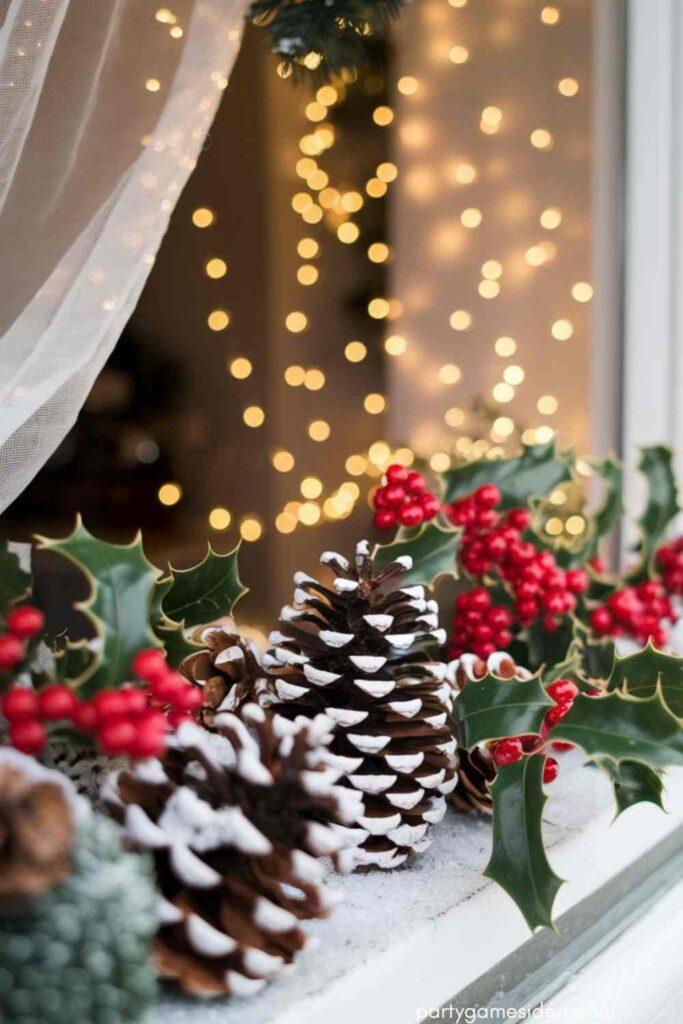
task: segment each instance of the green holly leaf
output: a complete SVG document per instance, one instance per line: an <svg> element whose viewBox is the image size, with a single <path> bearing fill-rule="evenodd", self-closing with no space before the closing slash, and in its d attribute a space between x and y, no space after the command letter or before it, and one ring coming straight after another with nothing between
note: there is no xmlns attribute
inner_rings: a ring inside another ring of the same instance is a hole
<svg viewBox="0 0 683 1024"><path fill-rule="evenodd" d="M533 671L540 669L544 665L550 665L562 662L566 659L573 637L573 628L572 619L568 616L564 616L556 630L550 633L543 629L541 624L538 620L523 633L520 642L526 642L526 653L523 658L523 663Z"/></svg>
<svg viewBox="0 0 683 1024"><path fill-rule="evenodd" d="M443 575L457 576L457 555L460 543L461 531L445 527L432 520L413 530L400 532L395 541L386 545L379 545L375 548L374 557L375 564L378 569L384 568L401 556L409 556L412 560L412 567L401 579L401 584L418 583L433 587L437 579Z"/></svg>
<svg viewBox="0 0 683 1024"><path fill-rule="evenodd" d="M639 762L624 760L618 763L607 758L596 762L607 775L613 785L616 804L616 817L630 807L641 802L650 802L663 809L662 797L663 789L663 783L661 773L657 770Z"/></svg>
<svg viewBox="0 0 683 1024"><path fill-rule="evenodd" d="M661 652L649 642L647 646L637 653L624 657L615 654L612 668L607 681L607 687L609 691L617 690L634 697L642 698L649 697L659 691L666 706L675 716L683 719L683 658Z"/></svg>
<svg viewBox="0 0 683 1024"><path fill-rule="evenodd" d="M620 463L611 457L601 460L588 460L595 475L602 480L604 493L602 504L594 514L588 517L588 529L583 543L569 549L565 549L564 568L582 567L599 553L600 539L617 526L624 512L623 499L623 471ZM608 590L615 589L610 586Z"/></svg>
<svg viewBox="0 0 683 1024"><path fill-rule="evenodd" d="M499 884L516 903L532 931L539 927L552 927L552 909L555 898L563 882L551 868L546 855L542 832L542 814L547 798L543 790L542 780L545 758L539 755L531 755L516 763L499 768L495 780L489 786L493 800L493 836L492 855L483 874Z"/></svg>
<svg viewBox="0 0 683 1024"><path fill-rule="evenodd" d="M544 444L524 445L522 454L508 459L494 460L481 459L441 474L444 487L444 501L450 503L469 494L481 485L488 483L494 484L500 489L502 496L501 509L527 505L533 497L546 495L560 483L570 480L573 457L570 453L557 454L554 439Z"/></svg>
<svg viewBox="0 0 683 1024"><path fill-rule="evenodd" d="M236 603L247 591L239 579L237 559L240 547L239 543L233 550L224 555L218 554L209 546L205 558L198 564L190 569L180 570L169 567L172 575L172 585L162 599L162 609L167 618L189 629L231 614Z"/></svg>
<svg viewBox="0 0 683 1024"><path fill-rule="evenodd" d="M30 573L22 568L20 559L16 551L12 550L12 546L8 540L0 540L0 615L4 617L13 605L25 598L30 591L32 582Z"/></svg>
<svg viewBox="0 0 683 1024"><path fill-rule="evenodd" d="M614 643L607 639L594 639L590 630L576 618L573 627L574 638L572 642L571 651L579 656L580 662L579 673L586 684L584 688L591 688L595 681L605 681L609 676L616 656ZM578 685L578 679L571 677Z"/></svg>
<svg viewBox="0 0 683 1024"><path fill-rule="evenodd" d="M672 450L663 446L653 446L641 449L638 468L646 478L648 493L646 507L638 522L641 534L641 560L636 570L628 576L628 582L637 583L649 578L651 562L655 551L662 541L667 527L679 510L677 490L672 464Z"/></svg>
<svg viewBox="0 0 683 1024"><path fill-rule="evenodd" d="M468 749L481 742L505 737L539 733L546 713L554 703L547 695L539 679L535 677L529 680L512 679L504 680L489 674L480 680L464 687L454 702L452 716L459 744Z"/></svg>
<svg viewBox="0 0 683 1024"><path fill-rule="evenodd" d="M201 650L201 646L194 643L186 637L183 625L170 619L163 613L163 600L173 585L173 577L169 576L164 579L157 581L154 592L151 614L151 620L153 628L158 640L162 643L166 652L167 661L173 668L177 668L186 656Z"/></svg>
<svg viewBox="0 0 683 1024"><path fill-rule="evenodd" d="M581 694L575 700L569 712L553 729L553 739L565 739L579 746L592 758L599 759L607 757L618 762L624 759L638 761L655 768L665 768L672 765L683 765L683 730L679 721L663 703L660 688L648 698L639 699L617 690L603 696L592 697Z"/></svg>
<svg viewBox="0 0 683 1024"><path fill-rule="evenodd" d="M54 658L55 672L58 680L63 683L69 683L73 680L83 677L94 663L95 657L89 646L88 641L83 639L77 642L70 642L66 640L54 649Z"/></svg>
<svg viewBox="0 0 683 1024"><path fill-rule="evenodd" d="M87 531L79 516L73 533L62 541L40 537L36 538L40 547L66 558L76 566L88 582L89 596L75 607L90 620L96 637L88 645L94 657L84 665L83 652L70 651L67 666L79 665L78 673L67 680L87 698L103 688L119 686L130 677L131 661L139 650L159 646L151 626L150 619L155 583L161 572L146 559L139 533L129 545L117 545L98 540Z"/></svg>

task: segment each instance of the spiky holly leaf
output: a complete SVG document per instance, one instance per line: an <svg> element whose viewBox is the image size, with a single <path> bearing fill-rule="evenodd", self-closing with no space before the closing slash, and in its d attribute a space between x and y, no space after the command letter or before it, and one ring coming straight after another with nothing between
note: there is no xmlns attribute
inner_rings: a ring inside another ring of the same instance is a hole
<svg viewBox="0 0 683 1024"><path fill-rule="evenodd" d="M554 703L547 695L539 679L535 677L530 680L511 679L507 680L488 674L480 680L467 686L458 694L451 713L459 745L469 749L481 742L511 736L539 733L546 713Z"/></svg>
<svg viewBox="0 0 683 1024"><path fill-rule="evenodd" d="M662 541L667 527L679 510L677 490L672 464L672 450L663 446L653 446L641 449L638 469L644 474L647 484L647 500L645 509L638 522L641 534L640 554L641 558L638 567L628 576L629 582L636 583L649 578L651 561L655 551Z"/></svg>
<svg viewBox="0 0 683 1024"><path fill-rule="evenodd" d="M56 677L63 683L68 683L72 680L78 679L87 673L88 668L94 663L95 656L86 639L75 642L69 642L66 638L63 642L54 648L54 661Z"/></svg>
<svg viewBox="0 0 683 1024"><path fill-rule="evenodd" d="M552 909L556 895L563 882L551 868L546 855L542 832L542 814L547 798L543 790L542 778L545 759L542 755L531 755L516 763L499 768L495 780L489 786L493 800L493 831L492 854L483 875L498 883L515 902L533 931L538 927L552 927Z"/></svg>
<svg viewBox="0 0 683 1024"><path fill-rule="evenodd" d="M4 617L12 606L26 597L31 588L31 574L22 568L19 556L12 548L9 541L0 540L0 615Z"/></svg>
<svg viewBox="0 0 683 1024"><path fill-rule="evenodd" d="M663 809L662 797L663 785L661 773L655 769L639 762L625 760L618 763L607 758L596 762L607 775L613 786L616 804L616 817L630 807L641 802L650 802Z"/></svg>
<svg viewBox="0 0 683 1024"><path fill-rule="evenodd" d="M553 739L565 739L581 747L590 757L599 759L608 757L616 761L634 760L656 768L665 768L672 765L683 765L683 729L680 722L663 703L660 688L648 698L639 699L619 691L613 691L603 696L593 697L582 694L577 697L567 715L553 729Z"/></svg>
<svg viewBox="0 0 683 1024"><path fill-rule="evenodd" d="M524 445L522 454L511 458L498 460L478 460L441 474L444 487L444 500L449 503L467 495L483 484L492 483L500 489L502 496L501 509L527 505L533 497L547 495L557 484L570 480L573 457L569 452L557 454L554 439L544 444Z"/></svg>
<svg viewBox="0 0 683 1024"><path fill-rule="evenodd" d="M576 618L573 625L573 638L570 652L577 655L580 660L579 673L585 684L582 689L593 688L596 681L605 681L611 672L615 657L615 647L613 641L606 639L594 640L591 631ZM571 677L578 685L578 679Z"/></svg>
<svg viewBox="0 0 683 1024"><path fill-rule="evenodd" d="M522 663L534 671L539 670L541 666L554 664L564 661L572 641L572 620L568 615L561 619L557 629L553 632L547 632L538 620L522 633L519 642L526 642L526 652L522 657Z"/></svg>
<svg viewBox="0 0 683 1024"><path fill-rule="evenodd" d="M420 583L433 587L437 579L443 575L457 576L456 563L461 534L459 530L441 526L436 521L430 521L413 530L400 532L395 541L386 545L378 545L374 552L375 565L379 570L402 556L409 556L412 560L412 568L400 578L403 586L409 583Z"/></svg>
<svg viewBox="0 0 683 1024"><path fill-rule="evenodd" d="M173 585L173 577L169 576L157 582L154 593L151 615L151 620L154 631L158 639L163 645L166 652L167 661L173 668L177 668L185 657L201 649L201 646L194 643L185 636L185 631L182 624L173 621L166 616L163 611L163 600Z"/></svg>
<svg viewBox="0 0 683 1024"><path fill-rule="evenodd" d="M99 540L90 534L78 516L73 534L62 540L36 537L40 548L50 550L72 562L83 574L88 583L89 596L75 607L90 620L96 636L90 645L94 658L83 665L81 653L71 652L68 665L79 664L78 674L68 679L69 684L87 697L104 688L119 686L129 678L132 660L140 649L160 646L151 627L150 619L155 583L161 572L146 559L139 533L129 545L118 545Z"/></svg>
<svg viewBox="0 0 683 1024"><path fill-rule="evenodd" d="M619 690L638 698L648 697L660 690L664 702L670 711L679 718L683 718L683 658L658 651L649 641L645 648L629 656L621 657L615 654L612 668L607 681L608 691Z"/></svg>
<svg viewBox="0 0 683 1024"><path fill-rule="evenodd" d="M169 568L172 575L172 585L162 599L162 610L168 618L189 628L209 623L221 617L230 615L236 603L247 591L239 579L238 566L238 555L241 544L225 555L217 554L209 545L205 558L194 567L184 570Z"/></svg>

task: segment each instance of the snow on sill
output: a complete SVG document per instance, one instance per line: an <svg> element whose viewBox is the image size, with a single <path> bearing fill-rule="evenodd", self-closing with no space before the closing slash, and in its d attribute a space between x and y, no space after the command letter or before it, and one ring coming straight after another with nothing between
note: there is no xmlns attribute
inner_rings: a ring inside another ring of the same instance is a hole
<svg viewBox="0 0 683 1024"><path fill-rule="evenodd" d="M490 852L490 822L479 816L459 816L452 812L435 828L433 845L410 865L394 872L352 876L338 880L344 898L330 919L306 925L311 940L290 974L269 985L260 995L248 1000L195 1002L166 991L144 1024L362 1024L414 1024L417 1007L435 1007L447 1001L527 940L530 934L519 912L505 893L480 875ZM552 866L569 883L562 888L556 904L556 917L586 897L683 823L683 771L675 770L667 777L666 814L645 803L629 810L610 826L615 811L609 783L597 769L582 767L578 754L562 755L562 772L549 791L552 795L546 806L545 833Z"/></svg>

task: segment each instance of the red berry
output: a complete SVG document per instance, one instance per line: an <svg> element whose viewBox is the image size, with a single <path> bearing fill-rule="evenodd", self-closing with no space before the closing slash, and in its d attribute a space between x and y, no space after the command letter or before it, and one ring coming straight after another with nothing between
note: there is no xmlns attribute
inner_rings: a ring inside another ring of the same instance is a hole
<svg viewBox="0 0 683 1024"><path fill-rule="evenodd" d="M494 509L483 508L476 512L475 525L481 530L491 530L497 523L499 518Z"/></svg>
<svg viewBox="0 0 683 1024"><path fill-rule="evenodd" d="M166 714L161 711L153 709L148 709L142 717L135 723L138 731L153 731L161 735L165 735L169 727L169 720Z"/></svg>
<svg viewBox="0 0 683 1024"><path fill-rule="evenodd" d="M166 739L164 734L154 729L138 729L132 742L129 749L130 755L135 758L142 759L153 757L159 757L166 751Z"/></svg>
<svg viewBox="0 0 683 1024"><path fill-rule="evenodd" d="M24 687L14 686L7 692L2 700L2 713L10 723L29 720L37 717L38 711L38 698L36 693L32 690Z"/></svg>
<svg viewBox="0 0 683 1024"><path fill-rule="evenodd" d="M559 741L553 741L551 745L554 750L561 752L568 751L574 749L575 745L568 741L557 740Z"/></svg>
<svg viewBox="0 0 683 1024"><path fill-rule="evenodd" d="M501 606L495 606L490 608L486 618L487 623L494 629L504 629L510 626L512 619L510 612L505 608Z"/></svg>
<svg viewBox="0 0 683 1024"><path fill-rule="evenodd" d="M569 701L573 701L579 693L579 690L575 683L567 679L559 679L550 684L547 688L547 692L556 703L563 704Z"/></svg>
<svg viewBox="0 0 683 1024"><path fill-rule="evenodd" d="M589 581L587 574L582 570L568 570L566 574L566 584L568 589L575 594L582 594L588 589Z"/></svg>
<svg viewBox="0 0 683 1024"><path fill-rule="evenodd" d="M11 611L7 617L6 623L9 630L17 636L24 639L33 637L40 633L44 628L45 620L43 613L38 609L28 605L24 605L16 608Z"/></svg>
<svg viewBox="0 0 683 1024"><path fill-rule="evenodd" d="M201 691L198 687L188 683L185 688L180 692L174 704L174 709L187 712L197 711L202 706L203 700Z"/></svg>
<svg viewBox="0 0 683 1024"><path fill-rule="evenodd" d="M545 720L549 727L553 727L567 715L573 705L573 701L568 701L561 704L557 704L553 707L549 709L545 716Z"/></svg>
<svg viewBox="0 0 683 1024"><path fill-rule="evenodd" d="M529 528L531 521L531 516L529 511L524 508L513 508L507 512L507 522L509 526L521 533L525 532Z"/></svg>
<svg viewBox="0 0 683 1024"><path fill-rule="evenodd" d="M9 633L0 636L0 670L12 670L24 657L25 651L22 643L18 636Z"/></svg>
<svg viewBox="0 0 683 1024"><path fill-rule="evenodd" d="M560 623L559 619L552 615L546 613L541 620L541 625L543 630L548 633L555 633L559 627Z"/></svg>
<svg viewBox="0 0 683 1024"><path fill-rule="evenodd" d="M507 551L507 544L504 538L497 534L492 534L485 539L485 549L487 554L492 560L497 561L503 557Z"/></svg>
<svg viewBox="0 0 683 1024"><path fill-rule="evenodd" d="M478 488L474 493L474 499L477 506L483 509L492 509L498 506L501 500L501 493L498 487L492 484L485 484Z"/></svg>
<svg viewBox="0 0 683 1024"><path fill-rule="evenodd" d="M516 763L524 757L524 752L522 742L519 738L512 737L503 739L497 742L492 750L492 756L495 764L499 766Z"/></svg>
<svg viewBox="0 0 683 1024"><path fill-rule="evenodd" d="M111 755L125 754L130 751L136 738L136 727L129 721L121 719L106 721L101 727L98 734L99 744L104 752Z"/></svg>
<svg viewBox="0 0 683 1024"><path fill-rule="evenodd" d="M163 676L168 670L168 665L162 651L157 649L146 649L139 652L134 658L131 666L133 675L150 682Z"/></svg>
<svg viewBox="0 0 683 1024"><path fill-rule="evenodd" d="M121 694L125 701L126 711L126 715L132 718L137 718L143 715L149 708L147 693L141 689L133 688L121 690Z"/></svg>
<svg viewBox="0 0 683 1024"><path fill-rule="evenodd" d="M96 695L93 700L93 705L97 716L98 722L106 722L110 720L123 718L126 714L127 710L126 699L121 691L111 690L103 690Z"/></svg>
<svg viewBox="0 0 683 1024"><path fill-rule="evenodd" d="M377 487L372 494L372 504L375 509L386 508L385 487Z"/></svg>
<svg viewBox="0 0 683 1024"><path fill-rule="evenodd" d="M496 637L496 646L499 650L503 650L509 647L513 639L511 631L507 629L504 629L499 631Z"/></svg>
<svg viewBox="0 0 683 1024"><path fill-rule="evenodd" d="M473 502L469 499L464 499L458 502L454 502L450 507L449 514L452 522L458 526L466 526L474 521L476 514L476 510Z"/></svg>
<svg viewBox="0 0 683 1024"><path fill-rule="evenodd" d="M406 484L408 491L414 494L424 491L426 484L424 477L421 473L413 470L408 473L406 481Z"/></svg>
<svg viewBox="0 0 683 1024"><path fill-rule="evenodd" d="M38 695L39 711L42 718L50 721L62 719L71 719L78 705L77 697L67 685L51 685L42 690Z"/></svg>
<svg viewBox="0 0 683 1024"><path fill-rule="evenodd" d="M94 706L90 701L78 704L73 714L73 720L75 727L85 732L92 732L96 728L97 722L97 713Z"/></svg>
<svg viewBox="0 0 683 1024"><path fill-rule="evenodd" d="M469 606L471 610L483 611L487 610L491 604L491 599L487 590L482 587L478 587L469 592Z"/></svg>
<svg viewBox="0 0 683 1024"><path fill-rule="evenodd" d="M413 527L418 525L424 521L424 513L421 505L414 503L407 503L398 510L398 518L400 523L406 527Z"/></svg>
<svg viewBox="0 0 683 1024"><path fill-rule="evenodd" d="M550 756L547 756L545 762L543 773L543 783L546 784L552 783L556 779L559 772L559 765L556 759Z"/></svg>
<svg viewBox="0 0 683 1024"><path fill-rule="evenodd" d="M192 715L186 712L173 710L168 717L168 722L175 731L182 725L187 722L195 723Z"/></svg>
<svg viewBox="0 0 683 1024"><path fill-rule="evenodd" d="M386 479L391 484L404 484L407 482L409 475L407 468L399 464L391 464L386 471Z"/></svg>
<svg viewBox="0 0 683 1024"><path fill-rule="evenodd" d="M393 528L396 526L397 520L396 514L393 509L383 508L379 508L375 513L373 520L376 527L381 530L388 530Z"/></svg>
<svg viewBox="0 0 683 1024"><path fill-rule="evenodd" d="M594 569L596 573L600 574L604 573L605 567L605 563L603 558L599 556L595 556L594 558L590 560L589 565Z"/></svg>
<svg viewBox="0 0 683 1024"><path fill-rule="evenodd" d="M587 690L586 693L589 696L598 696L602 695L603 691L601 688L594 687Z"/></svg>
<svg viewBox="0 0 683 1024"><path fill-rule="evenodd" d="M595 631L600 634L608 634L612 631L614 623L612 616L609 610L605 608L598 608L591 613L590 620L592 626Z"/></svg>
<svg viewBox="0 0 683 1024"><path fill-rule="evenodd" d="M435 517L439 513L441 506L439 498L435 495L426 492L422 497L420 502L425 518L430 519Z"/></svg>
<svg viewBox="0 0 683 1024"><path fill-rule="evenodd" d="M153 698L161 704L170 704L175 706L181 694L188 685L184 677L175 672L167 672L166 676L162 679L153 683L150 687L150 691Z"/></svg>
<svg viewBox="0 0 683 1024"><path fill-rule="evenodd" d="M38 721L33 719L14 722L10 728L10 744L18 750L26 754L35 755L42 751L47 741L47 732L44 726Z"/></svg>
<svg viewBox="0 0 683 1024"><path fill-rule="evenodd" d="M400 485L388 485L384 490L384 501L387 507L394 508L400 507L403 503L406 497L406 491L404 487Z"/></svg>

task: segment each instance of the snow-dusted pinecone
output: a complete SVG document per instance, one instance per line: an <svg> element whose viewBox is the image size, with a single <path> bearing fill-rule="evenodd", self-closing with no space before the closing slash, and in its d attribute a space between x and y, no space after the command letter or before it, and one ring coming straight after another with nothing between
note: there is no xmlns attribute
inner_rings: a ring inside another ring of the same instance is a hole
<svg viewBox="0 0 683 1024"><path fill-rule="evenodd" d="M459 749L458 785L451 795L450 800L454 808L461 813L477 812L492 815L492 799L488 786L495 779L496 767L487 744L481 744L469 750ZM465 686L492 674L503 679L530 679L532 674L526 669L517 665L507 652L495 652L485 661L473 654L465 654L448 665L448 678L456 696Z"/></svg>
<svg viewBox="0 0 683 1024"><path fill-rule="evenodd" d="M216 714L220 711L238 711L241 706L253 699L254 687L257 681L263 674L260 664L259 652L255 645L229 627L211 625L200 632L199 639L205 649L187 656L178 669L190 681L202 688L204 701L199 715L201 723L208 728L212 728Z"/></svg>
<svg viewBox="0 0 683 1024"><path fill-rule="evenodd" d="M330 854L343 861L349 837L336 823L352 823L358 815L360 801L349 790L336 784L341 774L327 750L333 723L323 716L292 722L252 704L242 707L242 720L227 712L215 718L216 734L192 723L183 724L169 740L170 749L163 761L147 761L111 777L104 792L113 815L122 823L129 846L153 852L158 884L163 897L162 922L156 941L155 957L160 976L177 981L186 992L199 996L249 995L286 968L306 942L299 921L326 916L334 901L322 884L324 869L316 858Z"/></svg>
<svg viewBox="0 0 683 1024"><path fill-rule="evenodd" d="M326 551L320 561L335 574L331 587L325 586L303 572L295 574L294 606L286 606L281 612L281 630L270 635L273 646L262 662L270 676L259 697L263 704L271 703L290 717L325 712L337 725L331 749L346 765L346 784L362 794L364 809L359 823L368 835L354 852L357 866L392 868L401 864L411 852L424 850L429 843L428 827L442 818L446 808L445 797L457 783L455 745L448 718L450 691L439 649L445 640L444 631L437 628L437 607L421 585L400 585L412 563L406 555L376 572L367 542L359 543L351 565L343 556Z"/></svg>

